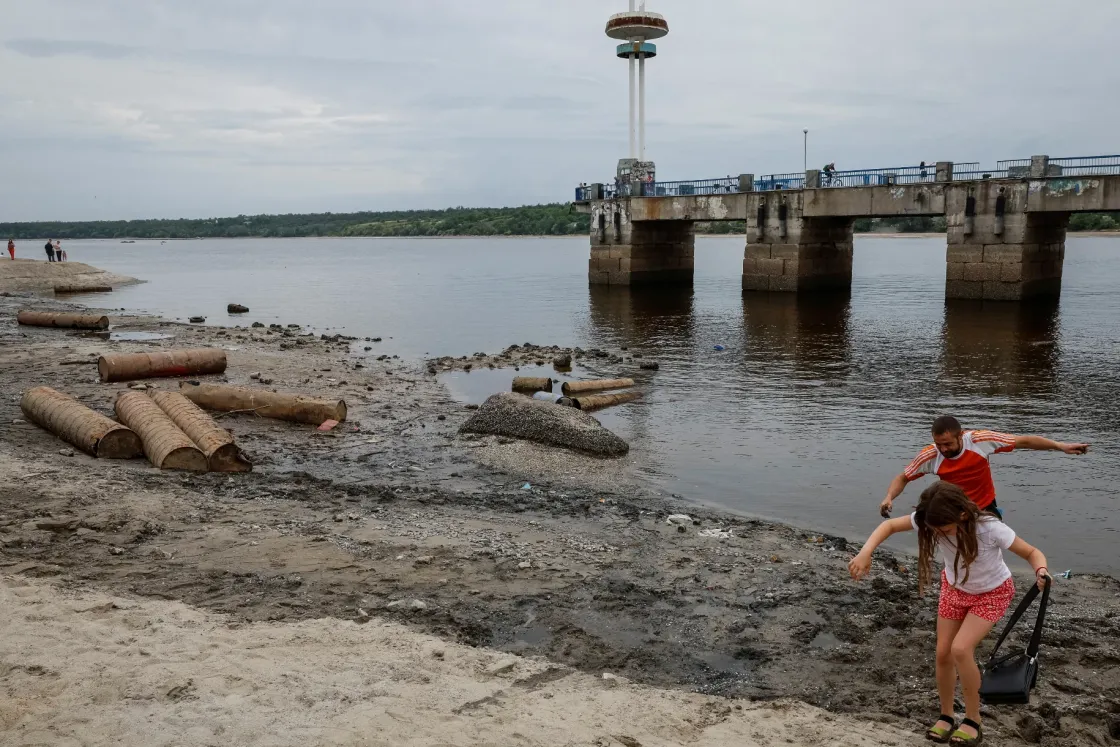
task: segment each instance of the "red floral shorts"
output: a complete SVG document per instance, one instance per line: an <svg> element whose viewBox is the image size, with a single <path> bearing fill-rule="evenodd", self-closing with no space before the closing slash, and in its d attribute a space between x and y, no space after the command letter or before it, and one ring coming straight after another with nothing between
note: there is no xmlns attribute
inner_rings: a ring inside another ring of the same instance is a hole
<svg viewBox="0 0 1120 747"><path fill-rule="evenodd" d="M970 594L950 586L943 570L938 611L939 617L951 620L963 620L970 613L990 622L998 622L1007 611L1015 595L1015 587L1012 579L1008 578L1004 583L992 590L981 594Z"/></svg>

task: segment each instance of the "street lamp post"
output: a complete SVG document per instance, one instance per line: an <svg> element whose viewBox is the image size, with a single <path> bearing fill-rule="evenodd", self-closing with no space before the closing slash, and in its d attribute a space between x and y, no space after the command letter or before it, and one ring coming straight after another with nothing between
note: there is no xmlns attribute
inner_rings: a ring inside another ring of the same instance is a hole
<svg viewBox="0 0 1120 747"><path fill-rule="evenodd" d="M808 129L803 129L804 140L803 153L804 166L804 170L807 171L807 141Z"/></svg>

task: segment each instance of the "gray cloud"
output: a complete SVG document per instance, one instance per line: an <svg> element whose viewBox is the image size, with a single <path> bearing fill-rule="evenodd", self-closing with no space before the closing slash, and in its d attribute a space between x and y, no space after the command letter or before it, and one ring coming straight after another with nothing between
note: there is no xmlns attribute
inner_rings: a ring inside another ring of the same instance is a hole
<svg viewBox="0 0 1120 747"><path fill-rule="evenodd" d="M567 199L574 183L609 178L626 148L626 67L602 32L607 15L625 7L625 0L409 0L202 0L2 1L5 21L0 30L0 158L0 207L9 219L186 216L301 210L340 210L521 203ZM672 30L649 67L648 150L666 179L792 171L801 168L802 128L810 128L810 161L862 168L944 158L987 162L1039 152L1061 155L1115 151L1111 123L1119 114L1113 32L1120 20L1120 2L1085 0L1072 12L1049 0L948 0L935 4L898 3L894 0L803 0L799 3L749 4L736 0L650 0L651 8L667 14ZM1029 44L1048 28L1077 43Z"/></svg>

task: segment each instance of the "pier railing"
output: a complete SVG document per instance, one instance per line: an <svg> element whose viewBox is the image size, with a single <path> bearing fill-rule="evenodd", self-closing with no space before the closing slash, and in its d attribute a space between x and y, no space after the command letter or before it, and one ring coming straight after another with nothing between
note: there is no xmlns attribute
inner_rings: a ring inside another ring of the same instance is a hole
<svg viewBox="0 0 1120 747"><path fill-rule="evenodd" d="M655 182L648 185L643 185L643 192L649 192L648 196L684 196L725 194L739 192L739 183L737 178L725 177L721 178L665 182Z"/></svg>
<svg viewBox="0 0 1120 747"><path fill-rule="evenodd" d="M741 191L740 178L730 177L681 181L608 184L602 184L601 199L635 196L680 196L729 194ZM856 187L935 182L937 178L936 163L924 165L820 172L820 187L825 188ZM1120 155L1049 158L1046 173L1048 177L1071 176L1120 175ZM981 168L979 162L953 162L952 181L969 181L989 179L1025 179L1031 176L1032 158L996 161L995 168ZM765 175L755 179L752 186L754 191L770 191L788 189L804 189L807 177L803 172ZM596 198L591 185L582 185L576 189L576 202L586 202Z"/></svg>
<svg viewBox="0 0 1120 747"><path fill-rule="evenodd" d="M771 191L787 189L802 189L805 185L805 173L786 173L784 174L777 174L767 175L755 180L753 185L755 191Z"/></svg>
<svg viewBox="0 0 1120 747"><path fill-rule="evenodd" d="M1060 166L1061 170L1061 176L1120 175L1120 155L1111 155L1109 156L1075 157L1053 158L1049 159L1049 164Z"/></svg>
<svg viewBox="0 0 1120 747"><path fill-rule="evenodd" d="M955 166L953 173L953 181L971 181L987 179L1004 179L1009 178L1009 168L982 169L977 165L971 165L972 169L958 170Z"/></svg>

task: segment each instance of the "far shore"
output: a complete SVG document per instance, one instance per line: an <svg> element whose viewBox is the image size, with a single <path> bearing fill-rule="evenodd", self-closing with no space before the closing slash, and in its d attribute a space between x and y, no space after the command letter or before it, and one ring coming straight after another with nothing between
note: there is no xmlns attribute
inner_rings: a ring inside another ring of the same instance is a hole
<svg viewBox="0 0 1120 747"><path fill-rule="evenodd" d="M580 234L545 235L452 235L430 236L300 236L293 237L263 236L168 238L128 238L68 237L66 241L93 241L115 243L137 243L238 240L251 239L296 240L314 239L320 240L363 239L384 240L461 240L476 239L499 240L544 239L579 239L586 240L589 236ZM910 239L939 238L947 236L945 232L895 232L873 231L871 232L855 232L854 236L861 238ZM1069 231L1067 235L1071 237L1120 238L1120 230L1115 231ZM744 233L696 233L699 238L746 237ZM17 239L20 244L27 242L35 243L42 239Z"/></svg>

